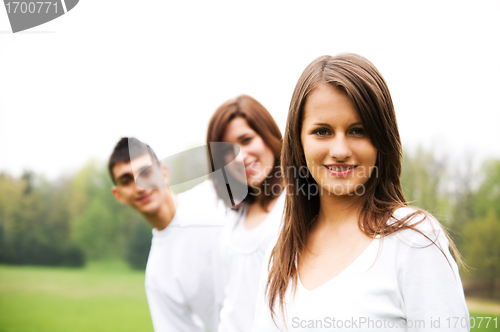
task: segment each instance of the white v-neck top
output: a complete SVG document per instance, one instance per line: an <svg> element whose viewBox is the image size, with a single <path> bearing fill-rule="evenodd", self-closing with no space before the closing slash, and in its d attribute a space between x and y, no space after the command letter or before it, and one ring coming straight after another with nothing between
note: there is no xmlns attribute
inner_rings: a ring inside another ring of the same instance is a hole
<svg viewBox="0 0 500 332"><path fill-rule="evenodd" d="M322 285L310 291L303 287L298 278L295 296L292 296L291 279L285 295L286 328L278 303L274 306L276 326L271 317L267 297L264 293L268 275L267 265L274 243L269 246L263 263L253 331L302 331L468 331L467 325L469 317L457 265L450 254L448 241L437 221L428 218L416 227L440 245L445 255L423 235L411 230L402 230L384 238L377 237L369 245L344 271ZM414 211L409 208L402 208L395 211L394 216L399 219ZM422 220L422 217L414 217L415 221Z"/></svg>
<svg viewBox="0 0 500 332"><path fill-rule="evenodd" d="M256 228L249 230L245 229L244 224L247 210L243 208L238 218L231 224L223 230L220 242L220 249L222 258L224 289L224 299L220 316L219 332L234 332L251 331L252 327L258 291L261 268L265 252L269 244L279 233L286 194L283 192L266 218Z"/></svg>

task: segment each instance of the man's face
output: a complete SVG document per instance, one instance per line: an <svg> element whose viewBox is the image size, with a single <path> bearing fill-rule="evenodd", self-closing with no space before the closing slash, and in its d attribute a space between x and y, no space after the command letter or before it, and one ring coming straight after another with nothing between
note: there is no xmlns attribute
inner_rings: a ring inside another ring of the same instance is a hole
<svg viewBox="0 0 500 332"><path fill-rule="evenodd" d="M146 189L139 187L134 179L134 174L138 174L145 170L141 175L145 174L157 179L163 180L166 187L166 173L165 169L158 166L148 167L152 164L148 153L134 159L133 162L123 163L119 163L114 166L112 170L117 184L112 188L112 192L115 197L120 203L128 205L140 212L146 214L154 214L158 212L160 207L165 201L165 197L168 193L168 189ZM153 188L160 186L149 186Z"/></svg>

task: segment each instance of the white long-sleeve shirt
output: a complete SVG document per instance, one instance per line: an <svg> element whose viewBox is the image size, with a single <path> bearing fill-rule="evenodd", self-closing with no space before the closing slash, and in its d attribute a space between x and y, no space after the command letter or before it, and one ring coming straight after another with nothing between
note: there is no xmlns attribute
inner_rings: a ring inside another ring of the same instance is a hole
<svg viewBox="0 0 500 332"><path fill-rule="evenodd" d="M220 242L222 259L224 288L224 300L220 316L219 332L234 332L251 331L254 315L261 268L265 252L271 240L279 234L286 193L283 192L264 221L252 230L245 230L244 225L246 213L246 207L242 210L238 218L228 225L222 233Z"/></svg>
<svg viewBox="0 0 500 332"><path fill-rule="evenodd" d="M353 263L332 279L317 288L310 291L303 287L299 278L295 295L292 297L291 279L285 297L286 328L278 303L275 303L274 310L277 315L275 321L281 331L455 331L468 331L469 317L457 265L449 251L449 243L440 225L435 220L426 218L417 228L439 244L445 255L424 236L412 230L402 230L384 238L377 237ZM262 269L255 321L253 332L279 331L271 318L267 297L264 293L268 275L267 265L274 243L268 248ZM395 211L395 217L399 219L412 212L411 208L402 208ZM416 222L423 217L415 217Z"/></svg>
<svg viewBox="0 0 500 332"><path fill-rule="evenodd" d="M194 188L178 196L179 201L176 213L168 227L160 231L153 229L153 238L146 269L145 285L147 298L155 332L200 332L206 329L211 332L215 332L218 326L221 303L221 290L218 281L218 240L226 218L234 212L228 211L221 202L217 205L217 198L211 181L206 181Z"/></svg>

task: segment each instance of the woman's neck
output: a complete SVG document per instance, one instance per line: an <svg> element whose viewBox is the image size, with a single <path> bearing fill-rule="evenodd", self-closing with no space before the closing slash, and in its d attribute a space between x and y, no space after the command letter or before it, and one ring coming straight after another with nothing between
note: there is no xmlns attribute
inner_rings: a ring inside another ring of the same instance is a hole
<svg viewBox="0 0 500 332"><path fill-rule="evenodd" d="M261 193L248 207L245 219L244 226L247 230L251 230L261 224L267 217L275 205L278 200L279 196L274 198L267 203L266 207L262 207L262 200L265 195Z"/></svg>
<svg viewBox="0 0 500 332"><path fill-rule="evenodd" d="M256 204L261 204L263 199L268 196L270 195L270 191L271 189L269 185L261 184L259 188L251 187L249 187L250 194L255 196L255 198L251 205Z"/></svg>
<svg viewBox="0 0 500 332"><path fill-rule="evenodd" d="M350 228L357 225L358 220L361 209L361 200L359 196L355 195L350 196L346 195L337 195L325 193L320 196L320 207L318 215L318 226L327 225L330 227L338 228L347 226Z"/></svg>

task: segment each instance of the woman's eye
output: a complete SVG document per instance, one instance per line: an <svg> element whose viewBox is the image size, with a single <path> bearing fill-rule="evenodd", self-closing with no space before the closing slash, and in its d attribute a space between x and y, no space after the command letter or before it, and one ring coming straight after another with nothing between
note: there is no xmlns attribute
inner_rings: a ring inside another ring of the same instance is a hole
<svg viewBox="0 0 500 332"><path fill-rule="evenodd" d="M364 134L364 130L361 128L356 128L352 130L352 133L356 135L362 135Z"/></svg>
<svg viewBox="0 0 500 332"><path fill-rule="evenodd" d="M242 143L245 144L250 142L252 138L251 137L247 137L242 139Z"/></svg>
<svg viewBox="0 0 500 332"><path fill-rule="evenodd" d="M320 136L324 136L329 134L329 132L325 129L319 129L315 131L315 135L316 134Z"/></svg>

